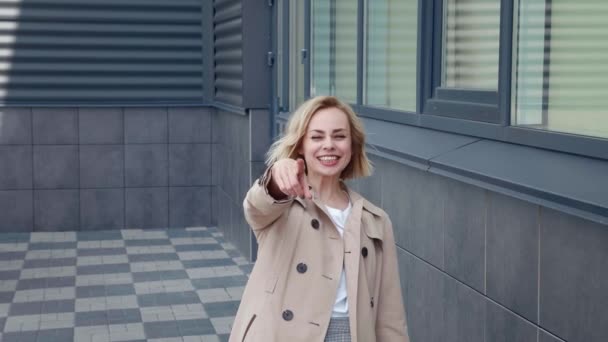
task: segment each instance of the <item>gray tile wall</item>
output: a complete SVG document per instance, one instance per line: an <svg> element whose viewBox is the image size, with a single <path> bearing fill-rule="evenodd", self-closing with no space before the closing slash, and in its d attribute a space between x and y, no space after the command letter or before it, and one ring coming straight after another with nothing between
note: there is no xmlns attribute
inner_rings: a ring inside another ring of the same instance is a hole
<svg viewBox="0 0 608 342"><path fill-rule="evenodd" d="M211 162L213 109L205 108L0 108L0 218L0 231L40 231L139 228L160 228L211 225L212 171Z"/></svg>
<svg viewBox="0 0 608 342"><path fill-rule="evenodd" d="M526 342L601 342L608 341L608 240L608 226L591 222L534 204L470 185L394 161L371 155L376 170L373 177L353 182L352 186L388 212L393 222L398 250L400 272L412 342L454 341L483 342L521 341Z"/></svg>
<svg viewBox="0 0 608 342"><path fill-rule="evenodd" d="M256 253L254 238L244 217L242 203L246 194L252 183L265 170L264 155L270 144L270 117L267 110L249 110L246 116L218 110L213 119L213 145L212 150L213 182L216 186L213 190L212 212L214 216L213 220L223 232L227 240L233 243L246 255L253 259Z"/></svg>

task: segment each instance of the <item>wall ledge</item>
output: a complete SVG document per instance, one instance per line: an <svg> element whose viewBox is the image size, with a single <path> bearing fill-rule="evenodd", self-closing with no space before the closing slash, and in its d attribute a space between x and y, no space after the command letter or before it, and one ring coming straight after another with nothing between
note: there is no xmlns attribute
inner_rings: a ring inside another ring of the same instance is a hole
<svg viewBox="0 0 608 342"><path fill-rule="evenodd" d="M525 146L472 137L367 118L362 118L367 132L367 149L368 153L437 174L570 214L601 224L608 225L608 161Z"/></svg>

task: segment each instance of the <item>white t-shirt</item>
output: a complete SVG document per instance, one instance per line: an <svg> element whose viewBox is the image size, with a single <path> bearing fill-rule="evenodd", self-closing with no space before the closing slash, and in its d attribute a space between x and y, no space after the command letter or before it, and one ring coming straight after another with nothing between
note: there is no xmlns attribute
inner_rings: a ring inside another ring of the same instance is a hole
<svg viewBox="0 0 608 342"><path fill-rule="evenodd" d="M348 304L346 283L344 266L343 264L336 297L332 313L332 317L348 317ZM352 207L350 201L346 209L342 210L326 206L327 211L330 215L332 221L336 227L341 237L343 237L345 224Z"/></svg>

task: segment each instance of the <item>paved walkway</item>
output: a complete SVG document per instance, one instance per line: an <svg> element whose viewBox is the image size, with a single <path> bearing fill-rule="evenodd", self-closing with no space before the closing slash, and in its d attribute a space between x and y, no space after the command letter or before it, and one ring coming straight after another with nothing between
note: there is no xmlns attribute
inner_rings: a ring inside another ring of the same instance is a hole
<svg viewBox="0 0 608 342"><path fill-rule="evenodd" d="M102 342L107 341L226 341L251 265L229 244L225 243L220 232L214 228L190 228L165 230L124 230L118 231L35 233L22 234L6 233L0 235L0 342L54 341Z"/></svg>

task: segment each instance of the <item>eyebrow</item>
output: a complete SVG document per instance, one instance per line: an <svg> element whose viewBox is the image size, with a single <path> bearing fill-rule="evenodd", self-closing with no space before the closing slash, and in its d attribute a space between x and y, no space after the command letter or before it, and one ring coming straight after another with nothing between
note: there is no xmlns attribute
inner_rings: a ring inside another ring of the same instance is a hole
<svg viewBox="0 0 608 342"><path fill-rule="evenodd" d="M316 129L313 129L309 132L320 133L325 133L325 131ZM346 131L346 129L345 128L342 128L338 129L334 129L332 133L340 132L342 131Z"/></svg>

